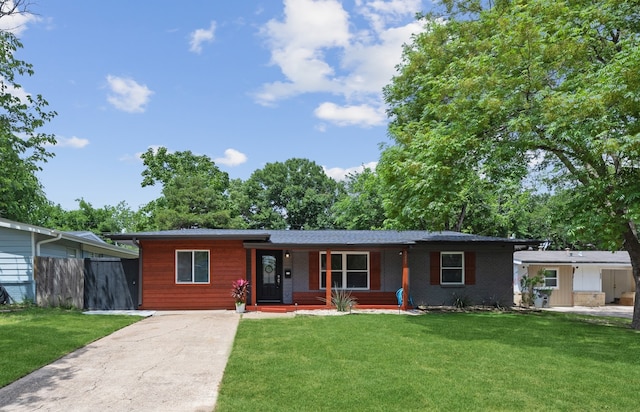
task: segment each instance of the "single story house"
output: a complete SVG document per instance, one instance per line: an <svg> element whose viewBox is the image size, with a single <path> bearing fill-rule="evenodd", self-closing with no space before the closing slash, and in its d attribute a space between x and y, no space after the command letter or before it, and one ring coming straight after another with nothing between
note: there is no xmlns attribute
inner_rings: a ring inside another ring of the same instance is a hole
<svg viewBox="0 0 640 412"><path fill-rule="evenodd" d="M21 302L26 300L35 301L36 293L36 281L37 276L34 272L35 257L75 258L80 259L93 257L138 258L138 251L133 249L127 249L107 243L91 232L64 232L0 218L0 283L7 291L11 300L15 302Z"/></svg>
<svg viewBox="0 0 640 412"><path fill-rule="evenodd" d="M472 303L499 303L506 306L513 304L512 267L514 250L537 242L449 232L403 231L361 231L327 230L305 231L270 230L185 229L150 232L109 234L112 241L133 243L140 248L140 283L139 308L144 309L171 310L176 309L230 309L235 306L231 293L232 282L238 279L247 279L251 286L247 305L250 310L278 306L288 308L326 305L325 299L330 300L332 289L350 290L360 306L371 305L397 307L396 291L402 288L405 308L410 297L414 304L440 305L451 304L456 297Z"/></svg>
<svg viewBox="0 0 640 412"><path fill-rule="evenodd" d="M514 291L518 302L520 280L524 275L534 276L542 270L545 276L544 287L552 289L549 306L603 306L609 303L618 303L626 305L633 305L635 286L629 254L625 251L612 252L608 251L569 251L526 250L514 252Z"/></svg>

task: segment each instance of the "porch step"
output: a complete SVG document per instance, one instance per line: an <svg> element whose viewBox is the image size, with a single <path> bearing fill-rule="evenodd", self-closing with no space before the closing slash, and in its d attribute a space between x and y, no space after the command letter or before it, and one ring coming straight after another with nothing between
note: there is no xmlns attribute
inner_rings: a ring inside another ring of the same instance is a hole
<svg viewBox="0 0 640 412"><path fill-rule="evenodd" d="M276 307L272 307L266 306L260 307L259 305L258 310L258 311L268 313L285 313L296 310L294 309L296 308L289 308L280 306Z"/></svg>

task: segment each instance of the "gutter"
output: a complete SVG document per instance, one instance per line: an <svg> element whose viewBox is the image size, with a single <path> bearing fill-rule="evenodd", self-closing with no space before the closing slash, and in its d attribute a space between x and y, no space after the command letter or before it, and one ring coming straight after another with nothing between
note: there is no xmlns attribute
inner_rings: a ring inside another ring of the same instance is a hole
<svg viewBox="0 0 640 412"><path fill-rule="evenodd" d="M43 244L57 241L61 239L62 237L62 233L58 233L56 238L46 239L40 241L36 243L36 251L35 256L40 256L40 246Z"/></svg>

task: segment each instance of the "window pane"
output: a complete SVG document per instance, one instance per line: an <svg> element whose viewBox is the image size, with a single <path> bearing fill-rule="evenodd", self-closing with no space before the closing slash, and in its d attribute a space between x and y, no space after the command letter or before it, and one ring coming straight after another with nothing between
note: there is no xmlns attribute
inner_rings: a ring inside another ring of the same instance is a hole
<svg viewBox="0 0 640 412"><path fill-rule="evenodd" d="M462 266L462 256L464 256L460 253L442 253L442 267L456 267L461 268Z"/></svg>
<svg viewBox="0 0 640 412"><path fill-rule="evenodd" d="M331 257L331 267L332 271L335 270L342 270L342 254L332 254Z"/></svg>
<svg viewBox="0 0 640 412"><path fill-rule="evenodd" d="M342 288L343 283L342 278L342 272L333 272L332 270L332 281L331 279L332 288ZM320 287L322 288L326 288L326 271L322 271L324 272L321 272L321 280Z"/></svg>
<svg viewBox="0 0 640 412"><path fill-rule="evenodd" d="M554 288L558 286L558 275L556 270L552 270L545 270L544 272L545 280L544 278L544 283L545 287L552 287Z"/></svg>
<svg viewBox="0 0 640 412"><path fill-rule="evenodd" d="M367 271L367 254L347 254L347 270L362 270Z"/></svg>
<svg viewBox="0 0 640 412"><path fill-rule="evenodd" d="M342 268L342 254L331 254L331 264L332 262L331 269L334 270L341 270ZM321 256L321 270L325 270L327 269L326 264L326 253L322 253Z"/></svg>
<svg viewBox="0 0 640 412"><path fill-rule="evenodd" d="M332 272L332 277L331 282L332 288L342 288L343 286L342 274L341 272L339 273Z"/></svg>
<svg viewBox="0 0 640 412"><path fill-rule="evenodd" d="M347 272L347 288L367 288L367 272Z"/></svg>
<svg viewBox="0 0 640 412"><path fill-rule="evenodd" d="M194 251L195 258L194 275L194 282L200 282L207 283L209 280L209 256L208 252L204 251Z"/></svg>
<svg viewBox="0 0 640 412"><path fill-rule="evenodd" d="M192 268L192 252L177 252L177 282L191 282L192 280L191 274Z"/></svg>
<svg viewBox="0 0 640 412"><path fill-rule="evenodd" d="M442 269L442 283L462 283L462 270L460 269Z"/></svg>

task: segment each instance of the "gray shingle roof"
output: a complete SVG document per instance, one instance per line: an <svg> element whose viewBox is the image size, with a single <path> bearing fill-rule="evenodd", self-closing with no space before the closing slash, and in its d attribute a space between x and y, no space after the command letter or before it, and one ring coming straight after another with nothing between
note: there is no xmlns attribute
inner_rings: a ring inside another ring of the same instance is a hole
<svg viewBox="0 0 640 412"><path fill-rule="evenodd" d="M630 265L630 259L628 253L625 251L612 252L608 251L519 251L514 253L514 260L524 263L544 263L569 264L573 263L592 264L625 264Z"/></svg>
<svg viewBox="0 0 640 412"><path fill-rule="evenodd" d="M402 231L346 230L245 230L223 229L184 229L153 232L123 233L108 235L114 240L153 239L192 238L210 239L239 239L249 242L262 242L275 246L299 246L362 245L407 245L425 242L489 242L519 244L536 244L532 241L473 235L455 232Z"/></svg>

